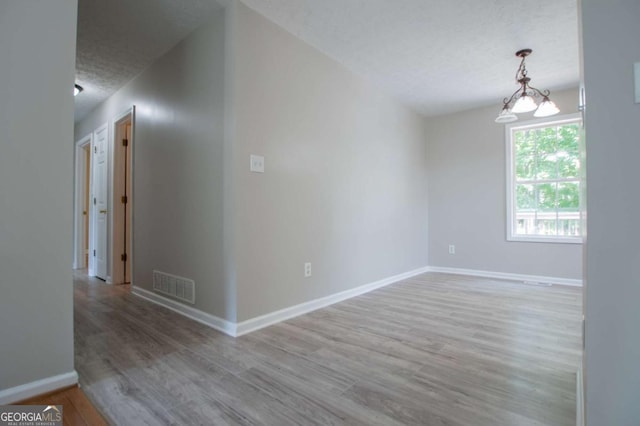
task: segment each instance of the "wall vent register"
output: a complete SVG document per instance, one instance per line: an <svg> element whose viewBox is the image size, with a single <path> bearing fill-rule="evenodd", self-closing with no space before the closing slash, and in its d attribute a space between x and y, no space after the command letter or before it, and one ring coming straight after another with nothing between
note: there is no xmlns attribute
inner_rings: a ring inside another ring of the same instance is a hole
<svg viewBox="0 0 640 426"><path fill-rule="evenodd" d="M186 302L193 304L195 303L195 282L190 279L155 270L153 272L153 290L155 291Z"/></svg>

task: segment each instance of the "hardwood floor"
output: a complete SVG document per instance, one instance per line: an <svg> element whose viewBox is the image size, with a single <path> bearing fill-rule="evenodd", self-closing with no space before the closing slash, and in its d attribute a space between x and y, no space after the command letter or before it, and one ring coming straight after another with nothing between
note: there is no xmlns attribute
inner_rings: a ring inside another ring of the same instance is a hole
<svg viewBox="0 0 640 426"><path fill-rule="evenodd" d="M575 375L581 356L581 289L561 286L545 287L480 278L428 273L235 339L130 294L127 286L114 287L77 273L75 281L75 312L76 366L84 390L112 424L137 424L391 425L545 425L552 426L575 425Z"/></svg>
<svg viewBox="0 0 640 426"><path fill-rule="evenodd" d="M102 426L107 424L79 387L74 386L63 390L35 397L18 403L20 405L62 405L63 424L66 426Z"/></svg>

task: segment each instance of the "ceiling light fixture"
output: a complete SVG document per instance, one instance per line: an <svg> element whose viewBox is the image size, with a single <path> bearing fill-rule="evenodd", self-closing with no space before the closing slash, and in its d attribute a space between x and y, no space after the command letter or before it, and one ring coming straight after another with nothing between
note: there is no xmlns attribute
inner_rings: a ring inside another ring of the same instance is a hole
<svg viewBox="0 0 640 426"><path fill-rule="evenodd" d="M74 86L74 97L78 95L78 94L84 90L80 85L76 84Z"/></svg>
<svg viewBox="0 0 640 426"><path fill-rule="evenodd" d="M522 58L515 77L516 82L520 87L508 98L504 98L502 111L495 120L496 123L508 123L518 120L517 113L523 113L535 110L534 117L545 117L557 114L559 110L555 104L549 99L550 91L546 90L542 91L529 85L531 80L528 76L525 64L525 58L532 53L532 49L523 49L516 52L516 56ZM542 98L540 106L536 103L535 98Z"/></svg>

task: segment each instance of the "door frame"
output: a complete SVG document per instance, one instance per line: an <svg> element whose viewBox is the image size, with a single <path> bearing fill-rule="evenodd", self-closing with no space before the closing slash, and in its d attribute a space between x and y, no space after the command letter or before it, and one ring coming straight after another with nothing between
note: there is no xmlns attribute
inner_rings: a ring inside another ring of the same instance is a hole
<svg viewBox="0 0 640 426"><path fill-rule="evenodd" d="M121 205L120 192L115 190L123 184L121 180L127 165L123 163L122 144L118 142L124 137L123 131L126 123L130 122L131 128L131 135L127 149L131 167L127 179L130 183L130 191L127 195L130 214L130 221L127 225L129 229L129 247L130 251L127 255L127 260L130 269L129 284L132 284L134 263L133 258L133 248L134 240L133 236L134 222L134 172L135 128L135 106L132 106L113 119L112 157L110 188L111 195L110 200L112 213L110 227L112 231L109 236L111 260L111 280L113 284L123 284L124 271L120 258L122 247L124 243L124 215L122 210L115 207Z"/></svg>
<svg viewBox="0 0 640 426"><path fill-rule="evenodd" d="M85 203L85 197L86 189L85 176L87 169L91 170L93 155L89 156L89 163L88 165L83 151L88 144L91 151L93 151L93 131L75 142L75 166L74 185L75 189L74 210L74 246L73 269L89 268L89 275L92 275L93 271L92 257L89 255L89 265L85 264L84 242L85 238L84 219L83 210ZM88 213L89 216L88 221L89 225L87 231L89 234L89 250L91 250L92 210L90 207ZM89 193L92 194L93 177L90 173L89 182Z"/></svg>

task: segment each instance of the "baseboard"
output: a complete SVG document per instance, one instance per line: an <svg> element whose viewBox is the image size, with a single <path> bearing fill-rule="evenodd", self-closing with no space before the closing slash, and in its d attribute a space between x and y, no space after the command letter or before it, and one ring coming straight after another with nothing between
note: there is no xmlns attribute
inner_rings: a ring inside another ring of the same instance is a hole
<svg viewBox="0 0 640 426"><path fill-rule="evenodd" d="M29 398L72 386L78 383L78 374L74 371L69 372L39 380L3 390L0 390L0 405L7 405L15 402L22 401Z"/></svg>
<svg viewBox="0 0 640 426"><path fill-rule="evenodd" d="M453 274L475 276L516 281L545 283L569 286L582 286L582 280L554 277L509 273L468 269L445 267L430 266L427 271Z"/></svg>
<svg viewBox="0 0 640 426"><path fill-rule="evenodd" d="M333 304L363 294L388 285L429 271L424 267L354 288L276 311L238 323L228 321L147 290L137 287L132 287L132 293L137 296L176 312L231 336L237 337L277 323Z"/></svg>
<svg viewBox="0 0 640 426"><path fill-rule="evenodd" d="M294 317L308 313L313 311L363 294L388 285L423 273L428 272L428 268L424 267L400 274L354 288L289 307L247 320L237 323L236 332L236 336L240 336Z"/></svg>
<svg viewBox="0 0 640 426"><path fill-rule="evenodd" d="M577 370L576 387L576 426L585 426L584 415L584 390L582 372L582 367Z"/></svg>
<svg viewBox="0 0 640 426"><path fill-rule="evenodd" d="M231 336L236 336L236 323L231 322L222 318L212 315L198 309L186 305L155 293L136 286L132 286L132 293L137 296L162 306L180 314Z"/></svg>
<svg viewBox="0 0 640 426"><path fill-rule="evenodd" d="M263 328L366 293L399 281L428 272L435 272L464 275L519 281L547 283L572 286L582 286L582 280L508 273L433 266L420 268L347 290L316 299L236 323L215 316L139 287L133 286L131 292L137 296L162 306L231 336L237 337Z"/></svg>

